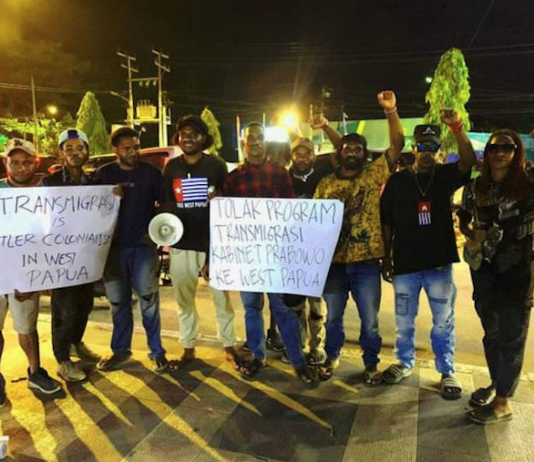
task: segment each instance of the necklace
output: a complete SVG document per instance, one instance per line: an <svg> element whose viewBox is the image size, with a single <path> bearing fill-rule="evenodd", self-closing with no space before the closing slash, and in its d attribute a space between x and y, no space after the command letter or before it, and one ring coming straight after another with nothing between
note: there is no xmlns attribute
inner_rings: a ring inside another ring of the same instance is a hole
<svg viewBox="0 0 534 462"><path fill-rule="evenodd" d="M418 172L414 165L413 169L415 174L414 176L417 187L422 197L425 198L427 193L428 193L433 182L435 171L435 167L432 168L430 178L428 183L424 191L420 184L418 178Z"/></svg>
<svg viewBox="0 0 534 462"><path fill-rule="evenodd" d="M307 180L314 171L314 168L312 168L307 174L301 175L297 175L297 174L293 172L293 176L298 179L302 181L302 182L306 182Z"/></svg>

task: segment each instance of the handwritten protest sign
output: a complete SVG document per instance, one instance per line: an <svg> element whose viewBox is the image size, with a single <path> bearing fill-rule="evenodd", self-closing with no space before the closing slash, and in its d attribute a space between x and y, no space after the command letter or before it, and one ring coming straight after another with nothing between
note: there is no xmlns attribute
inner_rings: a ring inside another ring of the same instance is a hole
<svg viewBox="0 0 534 462"><path fill-rule="evenodd" d="M77 186L69 187L0 188L0 260L2 264L0 275L0 294L12 293L15 289L25 292L71 286L95 281L101 279L117 218L120 201L112 192L112 186Z"/></svg>
<svg viewBox="0 0 534 462"><path fill-rule="evenodd" d="M343 203L331 200L231 198L216 198L210 202L210 284L217 289L259 292L296 294L311 296L321 296L340 231L343 213Z"/></svg>

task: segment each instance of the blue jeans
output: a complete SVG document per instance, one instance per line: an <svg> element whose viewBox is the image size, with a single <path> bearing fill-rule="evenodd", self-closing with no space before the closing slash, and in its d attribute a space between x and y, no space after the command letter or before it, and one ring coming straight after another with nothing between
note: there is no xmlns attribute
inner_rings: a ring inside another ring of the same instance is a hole
<svg viewBox="0 0 534 462"><path fill-rule="evenodd" d="M304 363L305 359L302 349L299 322L297 314L285 305L280 294L271 294L268 295L271 312L274 317L286 349L287 356L292 365L296 367ZM266 355L263 312L263 293L249 292L241 292L241 297L245 310L245 320L247 339L247 345L255 356L260 359L264 359Z"/></svg>
<svg viewBox="0 0 534 462"><path fill-rule="evenodd" d="M394 276L393 281L395 296L395 306L397 333L396 338L396 355L401 364L407 368L413 368L415 361L415 319L418 313L420 292L423 287L427 295L432 313L433 326L431 332L431 342L437 371L443 374L452 375L454 371L454 354L456 340L454 322L454 308L456 296L456 288L453 281L451 265L441 267L413 273Z"/></svg>
<svg viewBox="0 0 534 462"><path fill-rule="evenodd" d="M378 315L381 296L381 280L380 267L377 260L345 264L335 263L331 265L327 279L323 296L327 306L326 341L325 349L328 356L335 359L339 357L345 341L345 335L343 318L348 299L350 293L357 307L361 323L359 342L363 351L363 360L366 367L372 367L378 363L382 341L379 331Z"/></svg>
<svg viewBox="0 0 534 462"><path fill-rule="evenodd" d="M147 337L147 343L150 350L149 357L153 359L165 353L161 341L160 307L159 296L159 265L156 247L140 245L135 247L111 248L104 274L106 293L112 309L113 330L111 348L115 354L126 355L131 354L131 346L134 324L131 300L133 288L138 295L143 324Z"/></svg>

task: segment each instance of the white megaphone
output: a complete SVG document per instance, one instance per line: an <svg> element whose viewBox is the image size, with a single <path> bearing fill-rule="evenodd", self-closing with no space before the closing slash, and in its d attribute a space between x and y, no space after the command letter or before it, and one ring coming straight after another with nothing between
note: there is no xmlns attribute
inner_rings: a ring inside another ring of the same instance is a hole
<svg viewBox="0 0 534 462"><path fill-rule="evenodd" d="M171 246L177 243L182 238L184 229L181 220L176 215L169 213L160 213L153 218L149 223L148 232L150 237L153 242L160 246Z"/></svg>

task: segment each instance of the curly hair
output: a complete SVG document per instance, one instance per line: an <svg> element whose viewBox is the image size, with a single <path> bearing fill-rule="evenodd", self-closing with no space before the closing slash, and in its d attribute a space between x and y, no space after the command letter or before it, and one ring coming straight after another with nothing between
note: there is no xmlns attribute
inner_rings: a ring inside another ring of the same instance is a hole
<svg viewBox="0 0 534 462"><path fill-rule="evenodd" d="M500 129L493 132L490 136L484 150L484 155L481 172L481 176L477 182L477 197L483 202L489 198L489 189L492 182L491 170L488 153L488 147L494 139L501 137L505 137L511 139L516 146L513 158L505 178L502 184L501 195L502 199L515 200L519 200L525 198L529 192L530 188L530 183L525 169L526 161L525 149L522 141L517 132L511 129Z"/></svg>

